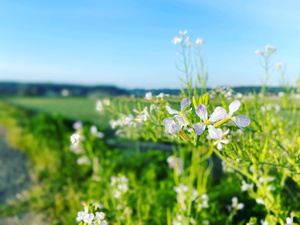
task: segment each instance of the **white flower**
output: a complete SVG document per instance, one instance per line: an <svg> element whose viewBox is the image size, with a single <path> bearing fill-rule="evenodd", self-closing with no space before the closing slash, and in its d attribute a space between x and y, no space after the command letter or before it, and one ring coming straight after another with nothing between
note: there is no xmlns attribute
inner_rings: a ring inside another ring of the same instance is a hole
<svg viewBox="0 0 300 225"><path fill-rule="evenodd" d="M165 96L168 97L170 95L168 94L161 93L155 97L158 98L164 98Z"/></svg>
<svg viewBox="0 0 300 225"><path fill-rule="evenodd" d="M200 104L196 110L196 114L204 121L196 124L193 124L195 131L198 135L201 135L208 126L208 130L210 137L211 137L215 139L219 139L222 137L222 133L210 124L220 120L222 120L226 115L226 111L225 109L221 107L217 107L212 114L211 113L209 120L208 117L208 113L207 108L204 104Z"/></svg>
<svg viewBox="0 0 300 225"><path fill-rule="evenodd" d="M75 144L71 144L70 147L70 151L74 152L76 154L82 154L84 151L83 147L81 145Z"/></svg>
<svg viewBox="0 0 300 225"><path fill-rule="evenodd" d="M140 122L141 123L145 121L147 121L147 120L149 116L148 109L147 105L143 110L142 112L136 111L139 115L137 116L136 120Z"/></svg>
<svg viewBox="0 0 300 225"><path fill-rule="evenodd" d="M79 222L83 220L84 218L88 213L88 207L84 207L84 211L81 211L77 213L78 217L77 215L76 221Z"/></svg>
<svg viewBox="0 0 300 225"><path fill-rule="evenodd" d="M207 194L202 194L201 197L201 203L200 203L196 206L200 209L205 208L209 208L208 202L209 200L209 198Z"/></svg>
<svg viewBox="0 0 300 225"><path fill-rule="evenodd" d="M109 122L110 124L112 129L114 129L119 125L119 121L111 119Z"/></svg>
<svg viewBox="0 0 300 225"><path fill-rule="evenodd" d="M223 146L222 144L228 144L229 142L229 140L225 139L221 139L228 134L230 130L228 128L224 133L220 128L218 129L217 129L220 134L221 132L221 137L219 138L215 138L215 136L207 135L207 139L216 139L216 140L213 144L213 145L217 145L217 149L220 150L224 147Z"/></svg>
<svg viewBox="0 0 300 225"><path fill-rule="evenodd" d="M250 124L250 120L248 116L244 115L236 116L233 117L232 115L239 109L241 104L240 101L236 100L229 105L229 111L228 116L239 128L243 130L243 128L249 125Z"/></svg>
<svg viewBox="0 0 300 225"><path fill-rule="evenodd" d="M98 100L96 103L96 111L100 112L98 113L103 113L104 109L102 101Z"/></svg>
<svg viewBox="0 0 300 225"><path fill-rule="evenodd" d="M113 189L114 198L118 199L119 198L128 191L128 180L124 175L120 177L116 177L112 176L111 179L111 184L110 184Z"/></svg>
<svg viewBox="0 0 300 225"><path fill-rule="evenodd" d="M203 39L201 38L197 38L195 43L197 44L195 45L202 45L203 43Z"/></svg>
<svg viewBox="0 0 300 225"><path fill-rule="evenodd" d="M264 56L264 53L262 51L258 50L256 50L255 53L256 55L260 55L259 54L263 56Z"/></svg>
<svg viewBox="0 0 300 225"><path fill-rule="evenodd" d="M276 48L268 44L265 46L265 50L267 54L271 54L275 52L276 50Z"/></svg>
<svg viewBox="0 0 300 225"><path fill-rule="evenodd" d="M235 210L240 210L244 208L244 204L242 203L238 203L238 198L237 197L233 197L232 200L232 208L237 209Z"/></svg>
<svg viewBox="0 0 300 225"><path fill-rule="evenodd" d="M89 159L86 155L83 156L77 159L77 164L81 165L86 164L84 165L89 165L91 163Z"/></svg>
<svg viewBox="0 0 300 225"><path fill-rule="evenodd" d="M179 34L181 34L183 37L186 33L187 35L187 30L181 31L180 29Z"/></svg>
<svg viewBox="0 0 300 225"><path fill-rule="evenodd" d="M179 132L180 130L181 132L181 127L171 118L167 118L163 120L163 124L165 127L165 132L167 133L174 134Z"/></svg>
<svg viewBox="0 0 300 225"><path fill-rule="evenodd" d="M181 43L183 39L184 38L180 37L175 36L172 41L172 42L175 46L177 43Z"/></svg>
<svg viewBox="0 0 300 225"><path fill-rule="evenodd" d="M175 192L179 194L183 194L188 192L189 191L189 187L181 183L180 182L179 186L175 186L174 189Z"/></svg>
<svg viewBox="0 0 300 225"><path fill-rule="evenodd" d="M279 71L282 67L282 61L281 63L280 61L276 63L276 67Z"/></svg>
<svg viewBox="0 0 300 225"><path fill-rule="evenodd" d="M77 133L75 133L71 135L70 140L72 144L75 144L79 142L80 140L80 135Z"/></svg>
<svg viewBox="0 0 300 225"><path fill-rule="evenodd" d="M179 111L175 110L171 108L169 107L171 106L166 106L166 110L171 114L175 114L174 118L176 118L178 122L182 125L186 125L186 122L183 117L183 116L187 117L186 116L192 109L192 108L188 110L185 111L185 110L191 103L191 102L188 98L184 98L183 100L182 98L181 105L181 110Z"/></svg>
<svg viewBox="0 0 300 225"><path fill-rule="evenodd" d="M241 189L243 192L249 190L253 189L253 184L250 184L246 183L243 179Z"/></svg>
<svg viewBox="0 0 300 225"><path fill-rule="evenodd" d="M262 225L269 225L269 223L270 222L266 221L261 220Z"/></svg>
<svg viewBox="0 0 300 225"><path fill-rule="evenodd" d="M286 220L286 224L284 225L292 225L293 223L293 216L289 217L287 217Z"/></svg>
<svg viewBox="0 0 300 225"><path fill-rule="evenodd" d="M154 110L159 110L160 108L160 107L154 104L151 104L150 107L150 112L152 112Z"/></svg>
<svg viewBox="0 0 300 225"><path fill-rule="evenodd" d="M90 128L90 130L91 134L95 136L95 137L102 138L104 137L104 133L100 132L98 132L98 130L96 126L94 125L93 124Z"/></svg>
<svg viewBox="0 0 300 225"><path fill-rule="evenodd" d="M77 121L73 124L73 128L76 130L80 130L83 126L83 123L81 121Z"/></svg>
<svg viewBox="0 0 300 225"><path fill-rule="evenodd" d="M92 213L88 214L83 218L83 220L84 222L90 224L92 223L94 218L94 214Z"/></svg>
<svg viewBox="0 0 300 225"><path fill-rule="evenodd" d="M96 212L96 221L94 222L98 222L99 220L103 220L105 216L106 215L102 212Z"/></svg>
<svg viewBox="0 0 300 225"><path fill-rule="evenodd" d="M243 98L243 94L239 92L235 95L235 97L240 99Z"/></svg>
<svg viewBox="0 0 300 225"><path fill-rule="evenodd" d="M256 201L259 205L260 204L264 205L266 203L261 199L256 199Z"/></svg>
<svg viewBox="0 0 300 225"><path fill-rule="evenodd" d="M102 209L104 207L103 204L100 203L95 203L92 206L96 206L96 209ZM98 215L96 214L96 215ZM96 217L97 217L97 216Z"/></svg>
<svg viewBox="0 0 300 225"><path fill-rule="evenodd" d="M104 105L109 106L110 104L110 99L106 98L105 99L104 98L102 102L103 104Z"/></svg>
<svg viewBox="0 0 300 225"><path fill-rule="evenodd" d="M184 164L182 159L179 157L176 158L176 157L172 155L171 157L170 155L167 159L168 164L170 169L173 169L174 168L177 175L178 175L182 174L183 170L183 164Z"/></svg>
<svg viewBox="0 0 300 225"><path fill-rule="evenodd" d="M145 95L145 99L147 100L151 100L152 98L152 92L147 92Z"/></svg>

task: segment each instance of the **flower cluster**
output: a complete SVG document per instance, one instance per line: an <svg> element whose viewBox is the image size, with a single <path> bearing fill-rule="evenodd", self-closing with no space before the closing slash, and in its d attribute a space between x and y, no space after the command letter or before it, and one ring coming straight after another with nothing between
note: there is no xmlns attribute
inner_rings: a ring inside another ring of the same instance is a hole
<svg viewBox="0 0 300 225"><path fill-rule="evenodd" d="M190 37L188 36L184 39L184 38L187 33L186 29L185 31L179 31L180 37L176 36L173 38L172 43L175 45L181 43L182 43L186 46L190 48L196 47L195 46L194 44L190 42ZM199 46L203 44L203 39L201 38L197 38L195 42L195 44ZM184 40L184 42L182 41Z"/></svg>
<svg viewBox="0 0 300 225"><path fill-rule="evenodd" d="M170 169L174 169L177 176L182 174L183 170L183 166L184 164L183 160L179 157L176 157L172 155L173 156L169 156L167 159L168 164Z"/></svg>
<svg viewBox="0 0 300 225"><path fill-rule="evenodd" d="M97 111L102 114L103 112L104 114L104 106L110 106L110 99L104 99L102 100L98 100L96 103L96 111Z"/></svg>
<svg viewBox="0 0 300 225"><path fill-rule="evenodd" d="M118 199L119 198L123 195L128 191L128 180L123 174L122 176L114 177L116 176L111 177L111 182L110 184L112 188L114 198Z"/></svg>
<svg viewBox="0 0 300 225"><path fill-rule="evenodd" d="M210 97L215 98L213 97L220 96L221 96L229 100L233 97L233 89L229 87L216 87L212 89L210 93ZM236 97L240 98L241 96L239 95Z"/></svg>
<svg viewBox="0 0 300 225"><path fill-rule="evenodd" d="M260 50L256 50L255 53L256 55L260 55L264 57L266 55L270 55L276 52L276 48L268 44L265 46L265 52L264 52Z"/></svg>
<svg viewBox="0 0 300 225"><path fill-rule="evenodd" d="M190 192L190 188L182 183L180 183L179 186L175 186L174 189L174 190L177 194L177 201L180 205L182 210L185 211L187 210L186 203L186 201L189 197L191 194L192 201L193 201L197 198L198 194L197 190L196 189L192 189L190 194Z"/></svg>
<svg viewBox="0 0 300 225"><path fill-rule="evenodd" d="M105 215L103 212L94 212L96 213L90 212L89 214L89 208L86 206L84 206L84 211L81 211L77 213L77 217L76 220L78 223L82 221L86 224L91 225L107 225L107 223L104 219Z"/></svg>
<svg viewBox="0 0 300 225"><path fill-rule="evenodd" d="M245 115L235 116L232 115L240 108L241 103L237 100L233 101L229 106L229 112L227 113L225 109L221 107L217 107L209 117L207 106L203 104L200 104L195 111L197 115L202 121L195 124L191 124L188 115L192 109L186 110L186 108L190 106L191 102L188 98L184 98L181 102L181 110L179 111L175 110L168 106L166 106L166 110L174 117L167 118L163 120L163 124L165 127L165 132L167 133L174 134L178 133L183 140L188 141L189 139L184 131L187 130L190 134L193 130L198 135L202 135L206 129L208 132L207 139L215 139L214 145L216 145L219 150L223 148L222 144L227 144L229 141L222 138L230 132L227 129L224 133L219 127L223 124L231 120L233 122L241 129L242 129L250 124L250 120L248 116Z"/></svg>

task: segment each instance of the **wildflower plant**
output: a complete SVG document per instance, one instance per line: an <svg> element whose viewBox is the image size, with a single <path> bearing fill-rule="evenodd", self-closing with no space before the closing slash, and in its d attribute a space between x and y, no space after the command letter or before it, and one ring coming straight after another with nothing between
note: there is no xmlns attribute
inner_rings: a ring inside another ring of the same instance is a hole
<svg viewBox="0 0 300 225"><path fill-rule="evenodd" d="M94 187L108 191L108 195L103 197L105 205L111 209L107 216L113 224L166 224L170 225L211 224L240 224L295 224L294 219L300 216L297 201L296 186L300 186L300 149L299 112L295 108L287 117L283 112L282 107L273 103L265 104L255 93L251 98L235 92L228 87L216 88L207 93L206 86L208 75L200 50L203 41L200 37L193 44L190 37L186 36L187 32L183 31L171 42L180 48L179 53L182 60L178 68L186 77L182 80L182 96L174 98L166 93L155 94L148 92L141 98L117 99L101 99L96 104L96 109L100 114L110 114L110 125L116 141L140 141L136 146L135 158L144 154L155 155L141 162L133 161L125 151L116 156L112 151L104 151L97 155L97 142L104 142L106 135L93 125L85 128L82 123L74 123L75 133L71 136L72 150L76 155L78 166L85 168L92 182L89 188L89 195L93 196ZM267 45L265 51L256 51L264 60L263 65L265 72L261 94L265 96L267 83L272 75L271 56L277 51L274 47ZM82 224L105 224L102 211L94 211L89 205L78 213L77 219ZM166 147L167 151L156 155L152 153L143 153L137 149L140 142ZM227 181L221 188L229 187L234 190L215 190L223 178ZM158 165L152 166L151 160L160 160ZM218 201L217 195L222 195L223 201ZM137 169L133 173L127 167ZM246 213L255 212L253 216Z"/></svg>
<svg viewBox="0 0 300 225"><path fill-rule="evenodd" d="M77 217L76 220L79 225L106 225L108 224L106 220L104 220L106 214L100 211L99 212L99 207L95 204L91 204L87 205L84 205L84 210L77 213Z"/></svg>

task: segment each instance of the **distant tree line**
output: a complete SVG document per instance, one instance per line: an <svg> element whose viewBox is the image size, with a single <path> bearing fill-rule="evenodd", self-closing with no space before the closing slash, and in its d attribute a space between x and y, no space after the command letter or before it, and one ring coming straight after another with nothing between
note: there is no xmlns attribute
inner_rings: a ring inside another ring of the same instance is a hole
<svg viewBox="0 0 300 225"><path fill-rule="evenodd" d="M115 86L109 85L86 86L84 85L60 84L46 83L30 83L8 82L0 82L0 96L44 96L48 97L69 96L84 96L97 97L120 96L129 96L133 95L138 96L144 96L146 92L151 91L153 95L157 95L161 93L173 95L181 95L181 89L130 89L120 88ZM255 92L258 93L260 92L261 88L260 86L241 86L237 87L232 87L233 91L237 93L247 94ZM277 94L284 91L284 88L280 87L269 87L267 90L268 93Z"/></svg>

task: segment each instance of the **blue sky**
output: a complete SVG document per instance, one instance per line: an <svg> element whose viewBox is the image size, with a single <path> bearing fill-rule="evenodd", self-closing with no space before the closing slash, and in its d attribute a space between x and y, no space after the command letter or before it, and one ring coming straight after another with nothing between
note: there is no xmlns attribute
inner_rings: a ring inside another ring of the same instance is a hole
<svg viewBox="0 0 300 225"><path fill-rule="evenodd" d="M294 0L277 1L271 0L233 1L213 0L153 0L149 1L133 0L122 1L56 0L46 1L34 0L28 1L9 0L0 2L0 80L32 82L76 83L89 85L110 84L128 88L179 88L178 72L175 67L176 57L176 47L171 42L172 38L177 35L179 30L187 30L193 41L199 36L205 41L202 51L206 59L209 72L209 86L260 85L260 81L263 71L259 63L260 57L254 54L255 49L264 49L265 44L271 44L278 49L273 58L274 63L280 59L287 68L287 75L291 81L296 80L300 72L300 1ZM275 73L269 84L277 86L279 73Z"/></svg>

